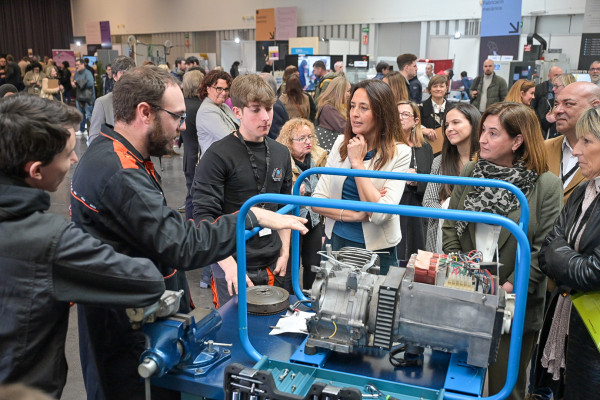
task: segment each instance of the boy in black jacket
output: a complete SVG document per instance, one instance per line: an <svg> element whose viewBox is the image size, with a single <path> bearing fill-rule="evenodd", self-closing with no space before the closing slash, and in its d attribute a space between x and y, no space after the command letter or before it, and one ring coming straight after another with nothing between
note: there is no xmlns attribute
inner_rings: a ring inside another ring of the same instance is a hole
<svg viewBox="0 0 600 400"><path fill-rule="evenodd" d="M268 137L273 117L273 105L276 99L272 89L260 76L250 75L237 77L230 88L234 114L241 121L239 130L214 143L202 157L197 167L192 188L194 219L197 223L203 220L213 221L226 214L238 211L246 200L255 195L265 193L291 194L292 184L291 157L286 147ZM248 286L259 285L276 285L282 288L289 254L290 230L280 230L276 233L264 228L247 242L247 271L246 282ZM237 262L233 255L211 266L213 275L213 301L216 307L222 306L238 291L237 272ZM277 210L277 204L262 204L263 209Z"/></svg>
<svg viewBox="0 0 600 400"><path fill-rule="evenodd" d="M82 303L137 307L147 306L158 300L165 289L163 277L151 261L141 258L133 258L117 253L110 247L80 230L61 216L46 212L50 206L49 192L56 191L69 169L78 160L74 150L76 141L74 128L81 120L82 116L77 110L62 103L26 94L20 94L0 100L0 266L0 314L3 318L0 333L0 383L20 382L40 389L56 398L60 398L67 377L67 365L64 353L70 301Z"/></svg>

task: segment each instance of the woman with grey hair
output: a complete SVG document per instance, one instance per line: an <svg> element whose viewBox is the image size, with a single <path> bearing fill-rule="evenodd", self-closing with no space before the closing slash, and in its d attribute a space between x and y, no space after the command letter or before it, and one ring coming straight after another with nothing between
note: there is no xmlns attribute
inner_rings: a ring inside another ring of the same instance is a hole
<svg viewBox="0 0 600 400"><path fill-rule="evenodd" d="M569 198L546 238L539 257L541 270L556 282L558 287L553 293L541 333L536 370L536 387L553 386L555 398L562 398L561 393L564 388L564 398L572 400L596 398L600 380L600 354L597 347L598 338L591 336L588 321L597 324L598 313L586 314L581 304L585 302L597 303L600 286L600 210L598 206L600 189L600 109L592 108L584 113L577 122L576 130L578 141L573 150L573 155L577 157L581 172L589 181L581 183ZM563 388L557 381L562 380Z"/></svg>

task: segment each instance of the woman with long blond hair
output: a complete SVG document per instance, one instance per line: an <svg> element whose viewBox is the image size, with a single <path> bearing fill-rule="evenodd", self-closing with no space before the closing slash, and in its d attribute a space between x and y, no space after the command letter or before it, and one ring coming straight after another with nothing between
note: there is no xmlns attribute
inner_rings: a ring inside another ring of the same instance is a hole
<svg viewBox="0 0 600 400"><path fill-rule="evenodd" d="M401 133L400 122L392 91L389 86L379 80L366 80L355 85L351 92L346 125L343 135L337 137L327 161L327 167L400 172L408 172L411 151ZM379 253L382 274L386 274L390 266L397 265L396 244L401 240L400 224L398 215L314 207L311 209L325 217L325 233L334 250L349 246L365 248ZM360 178L342 176L322 175L312 196L322 198L343 199L390 204L398 204L404 191L405 182L401 180Z"/></svg>
<svg viewBox="0 0 600 400"><path fill-rule="evenodd" d="M523 104L527 106L531 106L531 102L535 97L535 84L531 81L524 79L520 79L515 82L509 91L504 101L509 102L515 102Z"/></svg>
<svg viewBox="0 0 600 400"><path fill-rule="evenodd" d="M315 124L317 127L317 135L319 138L319 142L325 150L330 151L337 136L343 132L345 128L347 120L347 106L351 87L350 83L345 76L338 76L332 80L325 91L318 97L317 115Z"/></svg>
<svg viewBox="0 0 600 400"><path fill-rule="evenodd" d="M40 95L43 98L47 98L53 100L62 101L62 85L60 85L58 71L57 67L53 65L49 65L46 70L46 76L42 80L42 87Z"/></svg>
<svg viewBox="0 0 600 400"><path fill-rule="evenodd" d="M406 80L400 72L396 71L392 71L382 78L383 82L389 85L394 95L395 103L402 101L409 100L409 95L406 84Z"/></svg>

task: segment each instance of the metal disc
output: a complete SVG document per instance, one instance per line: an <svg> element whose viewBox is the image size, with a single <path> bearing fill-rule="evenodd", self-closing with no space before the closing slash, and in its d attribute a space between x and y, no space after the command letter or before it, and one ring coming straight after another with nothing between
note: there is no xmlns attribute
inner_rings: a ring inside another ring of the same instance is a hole
<svg viewBox="0 0 600 400"><path fill-rule="evenodd" d="M247 306L249 314L260 315L267 315L276 314L286 310L289 305L289 293L284 289L279 287L262 285L247 288Z"/></svg>

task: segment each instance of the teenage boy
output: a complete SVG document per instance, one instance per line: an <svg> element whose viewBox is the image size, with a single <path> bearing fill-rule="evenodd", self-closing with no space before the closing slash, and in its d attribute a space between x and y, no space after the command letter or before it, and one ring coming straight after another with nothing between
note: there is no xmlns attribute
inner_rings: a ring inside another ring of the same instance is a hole
<svg viewBox="0 0 600 400"><path fill-rule="evenodd" d="M20 94L0 100L0 266L0 314L3 318L0 333L0 383L6 384L20 382L38 389L60 399L66 380L67 366L64 352L69 315L69 302L109 305L123 307L140 307L149 305L158 300L165 288L162 275L149 260L122 255L76 227L61 216L47 212L50 206L49 192L55 192L71 166L78 160L74 150L76 140L74 127L82 120L81 112L62 103L24 94Z"/></svg>
<svg viewBox="0 0 600 400"><path fill-rule="evenodd" d="M273 89L257 75L245 75L234 79L230 93L234 114L240 121L239 129L213 144L202 157L196 169L192 190L194 214L196 224L203 220L215 221L223 215L238 211L246 200L255 195L265 193L291 194L292 184L291 158L287 148L267 136L269 132L273 116L273 105L276 99ZM276 285L282 287L289 254L290 230L279 230L277 233L264 229L247 242L247 271L246 282L248 286L259 285ZM220 307L238 292L237 271L237 263L234 255L211 265L213 276L213 301L216 307ZM262 204L263 208L275 210L279 207L275 204Z"/></svg>

